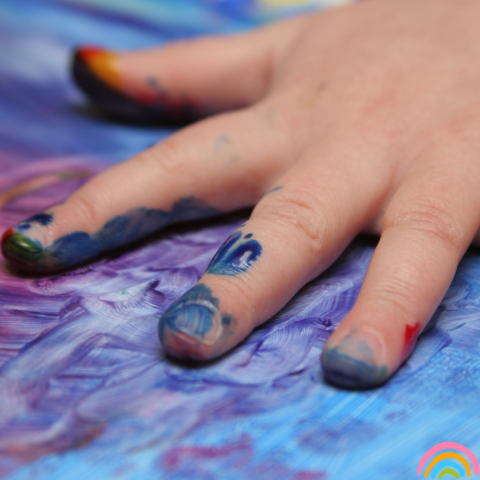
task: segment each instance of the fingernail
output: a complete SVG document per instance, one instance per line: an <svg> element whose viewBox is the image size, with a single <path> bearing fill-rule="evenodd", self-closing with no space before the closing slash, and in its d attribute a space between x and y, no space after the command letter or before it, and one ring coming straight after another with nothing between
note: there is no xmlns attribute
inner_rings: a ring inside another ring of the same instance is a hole
<svg viewBox="0 0 480 480"><path fill-rule="evenodd" d="M328 348L323 351L321 361L325 378L332 383L345 388L369 388L374 387L382 383L387 377L387 370L386 366L382 364L383 360L383 344L377 336L363 329L352 329L337 345L332 348Z"/></svg>
<svg viewBox="0 0 480 480"><path fill-rule="evenodd" d="M52 220L52 215L45 213L41 213L31 217L24 221L9 229L3 234L1 242L3 255L14 265L22 267L32 267L38 264L40 260L44 257L44 247L46 236L43 227L49 224Z"/></svg>
<svg viewBox="0 0 480 480"><path fill-rule="evenodd" d="M219 303L218 299L212 296L211 289L203 284L198 284L173 304L162 316L159 323L159 336L162 342L169 336L174 335L190 343L198 344L198 343L210 346L217 342L222 336L224 332L224 327L229 321L228 317L223 318L219 310Z"/></svg>
<svg viewBox="0 0 480 480"><path fill-rule="evenodd" d="M85 47L76 51L73 58L72 67L72 75L76 83L98 107L109 113L122 118L143 121L155 115L148 106L144 106L137 100L122 92L120 64L120 56L104 49L93 47Z"/></svg>
<svg viewBox="0 0 480 480"><path fill-rule="evenodd" d="M72 74L76 83L99 108L122 119L144 122L158 121L159 113L158 106L145 104L123 91L122 86L122 75L119 55L100 48L86 47L76 51L73 58L72 69Z"/></svg>
<svg viewBox="0 0 480 480"><path fill-rule="evenodd" d="M79 58L92 73L99 79L112 88L120 91L121 85L120 68L118 55L103 49L94 47L86 47L78 50L77 54Z"/></svg>
<svg viewBox="0 0 480 480"><path fill-rule="evenodd" d="M167 92L163 91L156 78L150 78L146 74L145 85L140 90L131 86L127 87L128 80L125 76L123 70L122 55L117 54L97 47L85 47L77 50L74 54L72 64L72 75L77 85L90 99L97 106L106 112L123 120L150 123L168 122L174 125L180 122L186 122L196 120L202 116L195 105L185 99L177 100L171 99Z"/></svg>

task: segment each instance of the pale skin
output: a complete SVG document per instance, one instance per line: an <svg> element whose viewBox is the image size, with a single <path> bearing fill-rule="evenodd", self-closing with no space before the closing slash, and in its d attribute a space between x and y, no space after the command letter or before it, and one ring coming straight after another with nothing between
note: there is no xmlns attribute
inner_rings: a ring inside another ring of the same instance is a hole
<svg viewBox="0 0 480 480"><path fill-rule="evenodd" d="M235 318L229 333L218 340L199 341L180 331L168 331L163 338L164 347L170 355L205 360L219 356L243 340L255 328L276 314L304 284L313 279L332 264L356 235L362 232L381 236L355 305L326 343L325 351L335 351L387 371L383 376L358 382L341 379L355 374L336 371L325 354L322 360L329 379L348 388L376 386L394 373L410 353L417 334L425 327L448 289L459 262L472 242L478 244L480 219L480 2L473 0L370 0L349 6L290 19L254 31L230 37L210 37L145 51L119 54L124 93L147 91L152 88L146 79L154 77L171 98L187 98L212 116L181 130L150 149L96 177L59 206L49 209L55 220L47 226L35 225L33 234L45 246L73 231L96 232L111 218L138 207L169 210L179 198L194 197L219 210L229 211L249 206L255 207L242 233L251 233L263 248L260 257L249 269L235 276L206 273L198 282L210 288L223 311ZM414 331L412 341L406 346L407 331Z"/></svg>

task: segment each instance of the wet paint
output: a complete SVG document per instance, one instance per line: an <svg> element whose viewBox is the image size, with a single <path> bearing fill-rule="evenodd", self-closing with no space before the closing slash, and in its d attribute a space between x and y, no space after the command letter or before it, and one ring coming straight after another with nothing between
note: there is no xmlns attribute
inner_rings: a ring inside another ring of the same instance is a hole
<svg viewBox="0 0 480 480"><path fill-rule="evenodd" d="M176 202L170 212L157 209L149 209L142 207L133 209L108 221L100 230L93 234L89 234L81 231L73 232L58 239L48 246L43 247L38 240L32 239L27 236L31 223L46 225L52 221L52 215L44 213L38 214L6 231L2 238L2 252L9 262L21 269L33 271L39 271L63 269L88 261L102 253L138 240L169 224L195 219L205 218L218 215L219 211L192 197L188 197Z"/></svg>
<svg viewBox="0 0 480 480"><path fill-rule="evenodd" d="M332 383L347 388L353 388L357 389L370 388L377 386L387 379L387 368L383 365L377 365L376 358L376 353L377 347L373 345L377 342L370 334L354 330L340 341L340 343L333 348L326 349L322 354L321 362L325 378Z"/></svg>
<svg viewBox="0 0 480 480"><path fill-rule="evenodd" d="M254 235L250 233L243 236L242 231L238 230L228 238L215 255L207 269L206 273L216 275L226 275L235 276L249 269L258 259L262 253L262 247L259 242L250 238Z"/></svg>
<svg viewBox="0 0 480 480"><path fill-rule="evenodd" d="M150 76L145 79L145 91L137 92L126 92L122 80L120 56L112 52L96 47L84 47L75 52L72 61L72 75L77 85L89 98L99 108L112 115L121 119L143 123L166 123L187 122L197 120L200 116L192 101L185 99L173 99L165 90L158 79Z"/></svg>
<svg viewBox="0 0 480 480"><path fill-rule="evenodd" d="M302 290L273 321L258 328L238 347L218 361L201 368L176 364L160 356L157 331L158 315L196 283L219 246L238 224L222 223L158 239L109 259L61 274L32 279L0 267L1 396L0 437L0 470L5 478L31 478L37 480L62 480L84 474L91 480L138 480L142 478L163 478L224 480L227 471L240 480L267 478L289 480L414 478L415 463L430 445L454 436L459 443L476 440L479 390L480 261L477 250L469 250L461 262L451 288L414 352L392 380L374 392L346 392L326 386L320 379L319 350L353 305L375 248L358 238L329 270ZM68 104L62 62L51 62L91 31L96 42L119 46L155 44L219 29L219 18L224 28L253 27L254 2L242 0L217 1L179 0L156 2L133 2L27 2L23 0L3 0L0 17L2 38L11 48L10 55L0 55L0 117L5 125L17 128L2 131L0 192L73 164L64 152L76 154L75 165L95 172L133 153L158 140L160 130L135 128L87 119ZM80 182L58 182L15 200L0 212L3 229L68 197ZM19 65L15 58L33 59L13 75L7 65ZM165 20L164 5L173 14Z"/></svg>
<svg viewBox="0 0 480 480"><path fill-rule="evenodd" d="M402 351L402 360L404 360L412 351L414 347L419 334L421 330L421 326L419 322L412 326L407 323L405 327L404 338L404 343Z"/></svg>
<svg viewBox="0 0 480 480"><path fill-rule="evenodd" d="M216 343L227 333L232 334L231 330L235 319L230 315L221 314L219 307L219 300L213 296L210 288L203 284L198 284L170 306L160 319L158 329L159 337L163 342L167 329L169 334L176 334L181 333L202 344L208 345L212 345Z"/></svg>
<svg viewBox="0 0 480 480"><path fill-rule="evenodd" d="M46 213L40 213L30 217L26 220L17 225L16 228L22 230L26 230L31 228L31 223L38 223L43 226L47 226L51 223L53 219L53 215Z"/></svg>
<svg viewBox="0 0 480 480"><path fill-rule="evenodd" d="M325 352L322 358L322 365L325 378L330 382L341 387L357 389L370 388L377 386L383 382L387 376L387 371L386 366L379 366L373 365L346 354L337 349L332 349Z"/></svg>

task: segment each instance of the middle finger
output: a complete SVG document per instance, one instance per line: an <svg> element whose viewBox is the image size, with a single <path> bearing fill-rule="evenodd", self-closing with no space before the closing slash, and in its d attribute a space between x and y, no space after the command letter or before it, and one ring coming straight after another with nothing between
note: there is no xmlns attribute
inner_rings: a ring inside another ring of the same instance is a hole
<svg viewBox="0 0 480 480"><path fill-rule="evenodd" d="M210 359L220 355L244 339L254 328L268 319L284 306L301 287L328 267L375 213L386 197L391 183L391 170L379 151L374 151L365 139L359 137L343 142L337 142L306 152L277 182L274 189L261 200L254 210L249 221L233 234L219 250L199 283L171 306L161 317L158 333L167 352L174 356L201 359Z"/></svg>

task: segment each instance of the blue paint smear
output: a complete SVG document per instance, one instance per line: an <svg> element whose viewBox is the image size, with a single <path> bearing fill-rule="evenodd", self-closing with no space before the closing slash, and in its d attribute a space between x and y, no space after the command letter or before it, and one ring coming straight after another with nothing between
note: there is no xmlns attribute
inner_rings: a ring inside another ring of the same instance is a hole
<svg viewBox="0 0 480 480"><path fill-rule="evenodd" d="M336 348L328 350L324 350L322 357L322 367L325 378L334 384L346 388L371 388L383 382L386 378L387 374L387 370L385 366L376 366L344 353L340 350Z"/></svg>
<svg viewBox="0 0 480 480"><path fill-rule="evenodd" d="M192 197L188 197L180 200L174 204L171 212L141 207L133 209L108 221L103 228L94 234L88 234L84 232L73 232L58 239L44 250L57 258L62 265L70 266L84 262L97 256L101 253L138 240L154 232L167 225L178 222L215 216L219 214L219 211Z"/></svg>
<svg viewBox="0 0 480 480"><path fill-rule="evenodd" d="M17 225L16 228L19 230L27 230L31 228L31 226L30 224L26 222L22 222L22 223Z"/></svg>
<svg viewBox="0 0 480 480"><path fill-rule="evenodd" d="M206 273L217 275L226 275L235 276L249 269L258 259L262 252L262 247L258 241L252 240L242 241L242 231L237 231L230 237L226 241L215 255L207 269ZM253 234L248 234L245 238L250 238Z"/></svg>
<svg viewBox="0 0 480 480"><path fill-rule="evenodd" d="M218 299L212 296L211 289L203 284L198 284L184 295L171 306L162 316L159 323L159 335L160 339L164 339L164 330L167 327L174 331L180 331L189 335L196 339L202 341L207 333L212 329L214 322L214 316L219 312L219 303ZM230 325L231 319L226 317L225 322Z"/></svg>
<svg viewBox="0 0 480 480"><path fill-rule="evenodd" d="M46 213L43 212L32 216L27 219L26 222L31 223L35 222L41 224L42 226L46 226L50 224L51 223L53 219L53 215Z"/></svg>
<svg viewBox="0 0 480 480"><path fill-rule="evenodd" d="M16 228L20 229L21 230L26 230L31 228L31 223L38 223L43 226L47 226L51 223L53 219L53 215L49 214L43 212L32 216L16 226Z"/></svg>

